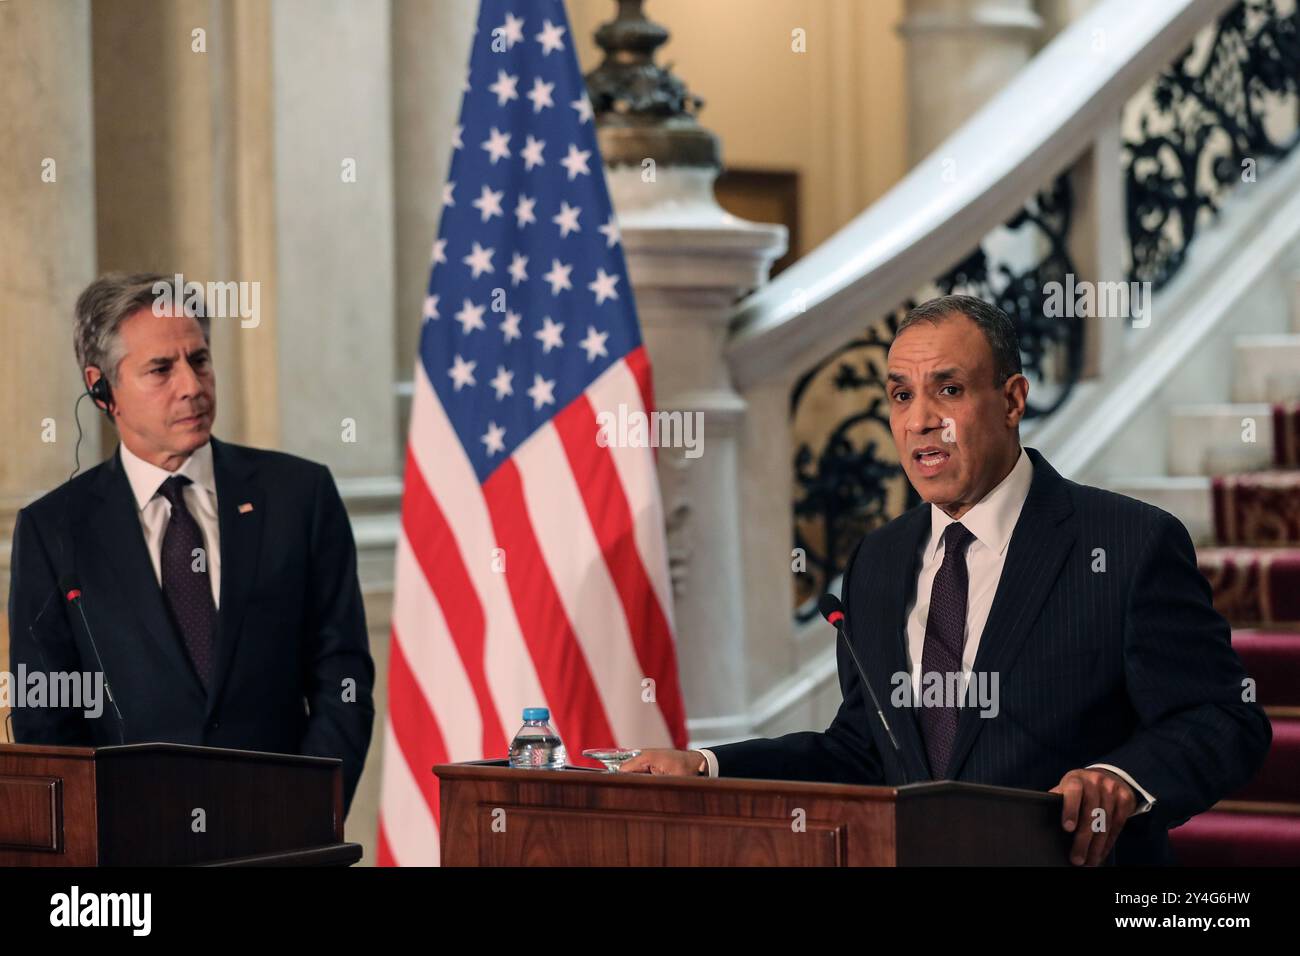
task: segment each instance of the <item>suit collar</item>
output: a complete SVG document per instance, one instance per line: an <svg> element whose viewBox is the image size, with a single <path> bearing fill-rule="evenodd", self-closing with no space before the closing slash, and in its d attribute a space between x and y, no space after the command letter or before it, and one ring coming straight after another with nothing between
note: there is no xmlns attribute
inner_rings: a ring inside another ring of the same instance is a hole
<svg viewBox="0 0 1300 956"><path fill-rule="evenodd" d="M1016 462L1001 481L958 520L984 547L997 554L1002 554L1006 549L1031 486L1034 470L1031 460L1022 447ZM927 554L932 555L938 549L944 530L955 521L935 504L929 506L931 522Z"/></svg>
<svg viewBox="0 0 1300 956"><path fill-rule="evenodd" d="M223 469L242 478L251 477L255 472L255 465L247 454L247 449L221 441L213 436L204 448L210 449L213 485L217 485L217 470ZM117 491L118 481L124 481L130 494L134 498L122 456L123 446L119 441L112 455L93 470L92 492L102 498L112 497Z"/></svg>
<svg viewBox="0 0 1300 956"><path fill-rule="evenodd" d="M255 466L243 448L212 439L214 475L217 490L218 516L222 554L221 600L217 620L214 674L209 699L209 713L216 707L227 679L240 632L245 609L258 573L258 562L266 504L262 488L255 480Z"/></svg>
<svg viewBox="0 0 1300 956"><path fill-rule="evenodd" d="M249 454L250 449L222 441L212 437L209 443L212 448L214 471L219 467L229 475L242 479L250 479L256 472L256 465L254 457Z"/></svg>
<svg viewBox="0 0 1300 956"><path fill-rule="evenodd" d="M137 456L124 443L119 442L117 457L129 482L138 510L143 510L157 493L163 482L174 475L182 475L189 478L194 486L205 492L210 503L216 496L212 441L208 441L193 452L175 472L169 472Z"/></svg>

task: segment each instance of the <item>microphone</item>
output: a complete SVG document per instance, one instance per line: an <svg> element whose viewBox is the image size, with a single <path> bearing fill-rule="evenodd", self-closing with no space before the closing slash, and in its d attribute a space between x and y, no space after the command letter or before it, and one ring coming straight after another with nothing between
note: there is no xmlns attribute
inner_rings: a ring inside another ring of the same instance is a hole
<svg viewBox="0 0 1300 956"><path fill-rule="evenodd" d="M118 720L119 742L124 745L124 719L115 701L107 675L82 602L82 592L73 579L69 577L62 577L59 582L61 591L68 603L76 607L82 620L100 671L104 676L104 688Z"/></svg>
<svg viewBox="0 0 1300 956"><path fill-rule="evenodd" d="M819 598L818 608L823 617L836 628L839 636L848 650L863 685L866 689L903 769L905 780L909 777L905 760L900 746L887 720L876 695L868 680L844 627L846 618L840 600L832 594L826 592Z"/></svg>

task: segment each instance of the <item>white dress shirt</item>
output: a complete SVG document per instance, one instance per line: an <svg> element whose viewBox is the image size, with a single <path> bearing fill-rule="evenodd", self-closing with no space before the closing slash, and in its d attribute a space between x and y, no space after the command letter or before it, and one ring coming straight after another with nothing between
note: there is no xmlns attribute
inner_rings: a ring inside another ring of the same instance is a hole
<svg viewBox="0 0 1300 956"><path fill-rule="evenodd" d="M138 508L138 515L157 581L161 587L161 544L171 515L171 504L157 493L163 482L175 474L183 475L191 479L182 492L187 509L196 521L202 533L214 605L219 607L221 564L216 490L211 444L207 443L195 450L175 472L169 472L140 458L120 442L119 447L122 462Z"/></svg>
<svg viewBox="0 0 1300 956"><path fill-rule="evenodd" d="M1032 482L1033 465L1022 447L1016 463L1006 477L958 519L974 537L965 550L968 584L965 640L962 655L963 697L1003 569L1010 539L1017 523ZM942 534L954 520L940 508L931 504L931 531L922 549L920 570L914 594L906 612L908 666L915 700L920 700L921 664L933 582L942 563L945 550ZM1108 764L1092 764L1089 769L1105 769L1116 773L1139 794L1139 805L1135 813L1147 812L1155 799L1123 770ZM709 777L718 776L716 756L710 750L703 750Z"/></svg>

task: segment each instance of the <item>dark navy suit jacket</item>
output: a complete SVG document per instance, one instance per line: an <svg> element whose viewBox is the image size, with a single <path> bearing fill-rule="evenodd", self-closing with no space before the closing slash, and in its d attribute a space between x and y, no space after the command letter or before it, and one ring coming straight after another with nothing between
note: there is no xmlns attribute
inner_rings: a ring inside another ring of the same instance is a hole
<svg viewBox="0 0 1300 956"><path fill-rule="evenodd" d="M355 545L346 511L327 467L289 455L212 440L222 568L212 689L206 693L174 628L148 554L136 504L118 453L20 511L15 525L9 610L12 673L18 669L78 672L99 670L79 614L57 596L59 582L75 582L122 719L121 725L106 702L102 717L88 720L80 709L15 708L14 737L22 743L100 746L125 742L168 742L342 758L345 801L351 804L372 732L374 674L356 568Z"/></svg>
<svg viewBox="0 0 1300 956"><path fill-rule="evenodd" d="M1102 762L1121 768L1156 798L1151 812L1130 818L1116 845L1114 863L1170 863L1167 831L1244 785L1261 765L1271 740L1271 727L1259 704L1243 701L1246 674L1230 643L1230 626L1214 609L1188 533L1174 517L1143 502L1063 479L1035 449L1026 449L1035 469L974 662L974 671L999 674L999 715L983 719L976 708L963 708L950 764L936 771L929 767L915 711L891 706L892 675L907 672L905 610L916 588L921 550L931 527L930 505L920 505L863 538L845 572L842 594L850 639L901 747L896 753L841 641L837 655L843 703L828 729L712 747L722 776L892 785L946 779L1046 791L1071 770Z"/></svg>

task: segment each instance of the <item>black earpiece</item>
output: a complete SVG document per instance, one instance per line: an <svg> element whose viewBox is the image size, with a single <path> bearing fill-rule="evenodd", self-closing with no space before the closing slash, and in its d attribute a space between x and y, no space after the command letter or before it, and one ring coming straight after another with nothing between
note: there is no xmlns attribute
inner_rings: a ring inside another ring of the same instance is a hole
<svg viewBox="0 0 1300 956"><path fill-rule="evenodd" d="M87 390L92 400L98 403L103 402L103 410L107 417L112 421L112 415L109 407L112 401L112 389L106 377L101 373L100 377Z"/></svg>

